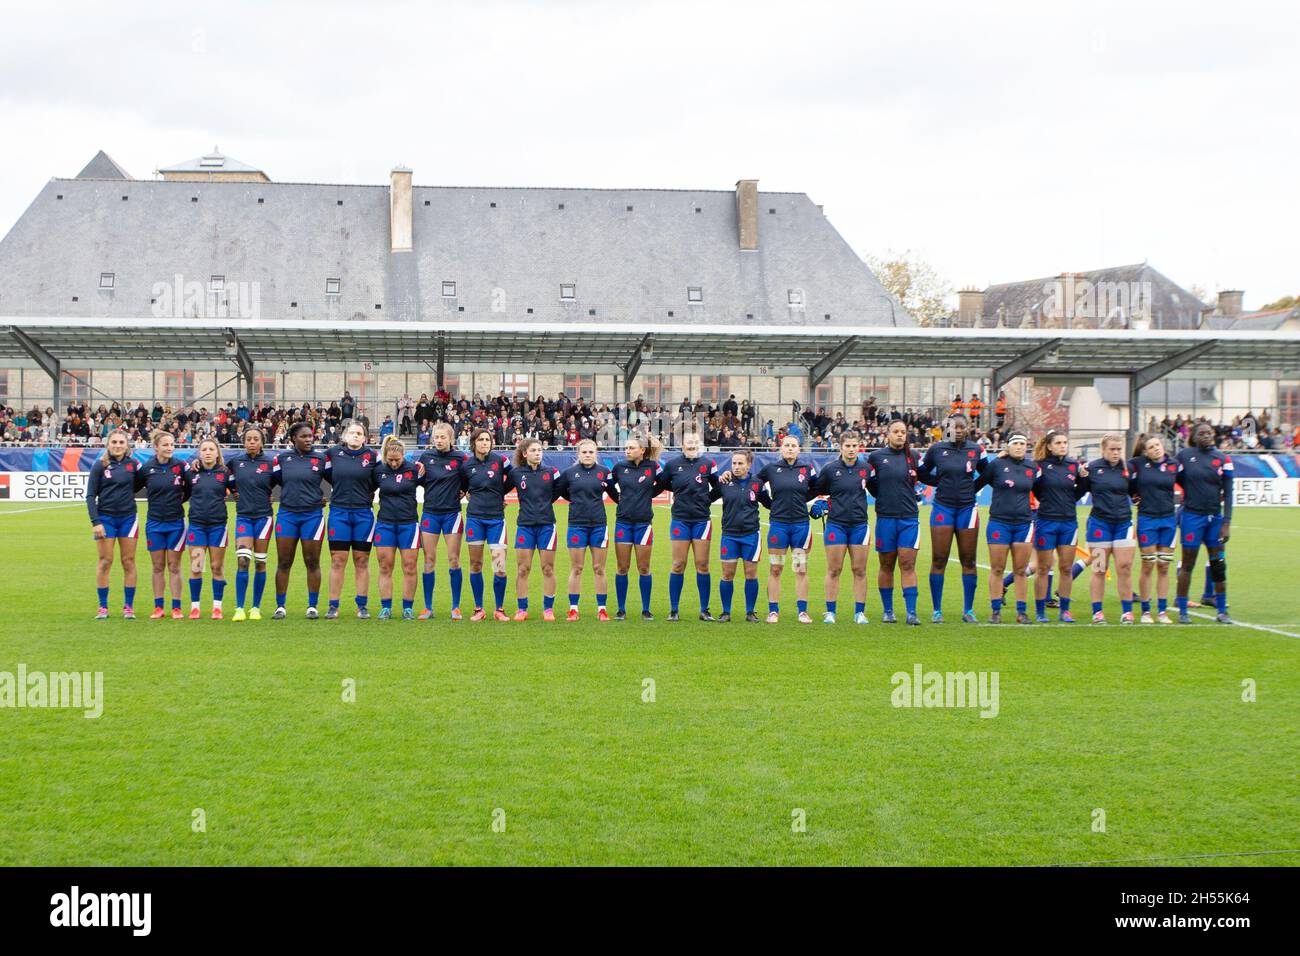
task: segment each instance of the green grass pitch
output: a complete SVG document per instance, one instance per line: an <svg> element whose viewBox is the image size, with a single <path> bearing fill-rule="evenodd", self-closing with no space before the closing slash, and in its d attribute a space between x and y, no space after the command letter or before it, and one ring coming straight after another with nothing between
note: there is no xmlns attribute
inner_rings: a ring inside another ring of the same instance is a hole
<svg viewBox="0 0 1300 956"><path fill-rule="evenodd" d="M83 507L14 505L1 509L0 671L103 671L104 713L98 720L67 709L0 709L0 864L362 864L1040 864L1156 858L1197 863L1300 863L1300 816L1295 815L1295 746L1300 724L1300 591L1294 561L1300 541L1300 511L1239 509L1229 550L1231 609L1236 620L1262 626L1121 627L1112 584L1108 627L883 626L870 564L869 626L820 624L822 544L816 539L811 564L813 626L794 623L792 579L786 582L786 613L778 626L697 623L693 575L688 571L681 624L667 624L668 511L658 508L654 623L597 624L588 583L582 623L448 623L445 561L440 557L436 623L357 621L347 613L339 622L304 621L304 576L295 568L288 621L250 622L94 621L93 548ZM985 720L976 709L895 708L891 674L924 670L999 672L999 715ZM949 621L960 616L960 587L952 564L946 596ZM152 607L144 548L138 610ZM1087 618L1086 577L1076 582L1076 608ZM540 574L534 569L532 602L540 610ZM342 700L346 680L355 681L356 702ZM1246 680L1255 682L1256 701L1242 701ZM117 614L122 594L116 579L110 604ZM928 621L929 603L923 574L921 610ZM981 571L980 617L989 613ZM853 607L847 575L840 606ZM560 554L561 609L567 556Z"/></svg>

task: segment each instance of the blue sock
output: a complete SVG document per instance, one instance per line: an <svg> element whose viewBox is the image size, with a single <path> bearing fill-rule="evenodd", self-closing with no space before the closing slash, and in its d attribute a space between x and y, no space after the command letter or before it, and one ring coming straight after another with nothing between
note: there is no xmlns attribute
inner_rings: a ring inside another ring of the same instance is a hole
<svg viewBox="0 0 1300 956"><path fill-rule="evenodd" d="M995 598L990 601L992 611L995 613L999 613L1003 606L1003 599L999 598Z"/></svg>
<svg viewBox="0 0 1300 956"><path fill-rule="evenodd" d="M436 578L436 571L422 572L422 584L424 607L431 610Z"/></svg>
<svg viewBox="0 0 1300 956"><path fill-rule="evenodd" d="M1220 613L1227 613L1227 600L1226 589L1224 592L1215 594L1214 599L1217 611Z"/></svg>
<svg viewBox="0 0 1300 956"><path fill-rule="evenodd" d="M1127 614L1131 614L1133 609L1133 601L1131 600L1121 600L1122 613Z"/></svg>
<svg viewBox="0 0 1300 956"><path fill-rule="evenodd" d="M1005 573L1002 584L1004 589L1010 588L1014 581L1014 573Z"/></svg>
<svg viewBox="0 0 1300 956"><path fill-rule="evenodd" d="M317 607L319 600L319 591L308 591L308 607Z"/></svg>
<svg viewBox="0 0 1300 956"><path fill-rule="evenodd" d="M1176 597L1176 604L1180 614L1187 614L1188 609L1189 598L1182 596Z"/></svg>
<svg viewBox="0 0 1300 956"><path fill-rule="evenodd" d="M650 610L653 580L653 575L639 575L639 585L642 608L644 612Z"/></svg>
<svg viewBox="0 0 1300 956"><path fill-rule="evenodd" d="M1027 613L1027 601L1016 601L1016 609L1018 614L1023 614Z"/></svg>
<svg viewBox="0 0 1300 956"><path fill-rule="evenodd" d="M1060 597L1059 599L1061 612L1069 612L1072 598Z"/></svg>
<svg viewBox="0 0 1300 956"><path fill-rule="evenodd" d="M287 595L284 593L276 592L276 604L277 608L285 607Z"/></svg>
<svg viewBox="0 0 1300 956"><path fill-rule="evenodd" d="M1157 602L1158 613L1165 613L1168 608L1168 603L1167 598L1159 598Z"/></svg>
<svg viewBox="0 0 1300 956"><path fill-rule="evenodd" d="M721 610L724 614L730 614L734 591L734 581L723 578L719 583L719 591Z"/></svg>
<svg viewBox="0 0 1300 956"><path fill-rule="evenodd" d="M236 605L241 608L244 607L249 583L249 572L246 570L237 570L236 575L235 587L236 591Z"/></svg>
<svg viewBox="0 0 1300 956"><path fill-rule="evenodd" d="M368 601L368 595L357 595L355 598L355 603L359 610L360 609L367 607Z"/></svg>
<svg viewBox="0 0 1300 956"><path fill-rule="evenodd" d="M332 599L328 601L328 605L329 609L333 610L337 610L340 605L340 600Z"/></svg>
<svg viewBox="0 0 1300 956"><path fill-rule="evenodd" d="M598 609L603 608L607 608L607 593L596 593L596 601Z"/></svg>
<svg viewBox="0 0 1300 956"><path fill-rule="evenodd" d="M189 578L189 585L190 596L192 604L200 602L202 587L202 578Z"/></svg>
<svg viewBox="0 0 1300 956"><path fill-rule="evenodd" d="M855 614L864 614L865 612L866 602L855 602Z"/></svg>
<svg viewBox="0 0 1300 956"><path fill-rule="evenodd" d="M391 597L386 599L381 598L381 608L391 611L393 602Z"/></svg>
<svg viewBox="0 0 1300 956"><path fill-rule="evenodd" d="M1049 599L1055 594L1054 587L1054 571L1050 571L1048 574L1047 597Z"/></svg>
<svg viewBox="0 0 1300 956"><path fill-rule="evenodd" d="M402 606L404 611L409 610L413 610L414 603L414 599L407 599L403 598L402 601Z"/></svg>
<svg viewBox="0 0 1300 956"><path fill-rule="evenodd" d="M1072 580L1077 578L1087 568L1087 564L1080 559L1077 559L1072 566L1071 573Z"/></svg>
<svg viewBox="0 0 1300 956"><path fill-rule="evenodd" d="M554 605L555 597L554 595L544 595L544 610L552 610Z"/></svg>
<svg viewBox="0 0 1300 956"><path fill-rule="evenodd" d="M708 611L711 595L711 573L697 573L696 578L697 590L699 598L701 612Z"/></svg>
<svg viewBox="0 0 1300 956"><path fill-rule="evenodd" d="M1041 617L1045 615L1046 611L1046 598L1042 599L1035 599L1035 608L1037 616Z"/></svg>
<svg viewBox="0 0 1300 956"><path fill-rule="evenodd" d="M1214 585L1212 579L1210 565L1207 563L1204 570L1205 588L1204 586L1203 596L1210 596L1214 594Z"/></svg>
<svg viewBox="0 0 1300 956"><path fill-rule="evenodd" d="M576 608L579 606L580 598L580 594L576 593L568 593L568 600L570 608Z"/></svg>
<svg viewBox="0 0 1300 956"><path fill-rule="evenodd" d="M917 607L919 590L916 586L903 588L903 594L906 610L908 614L915 615Z"/></svg>
<svg viewBox="0 0 1300 956"><path fill-rule="evenodd" d="M224 579L214 579L212 585L214 600L220 601L223 599L226 583Z"/></svg>
<svg viewBox="0 0 1300 956"><path fill-rule="evenodd" d="M1101 612L1103 607L1103 602L1094 601L1092 604L1092 609L1094 614Z"/></svg>
<svg viewBox="0 0 1300 956"><path fill-rule="evenodd" d="M941 610L943 592L944 588L944 575L941 573L929 573L929 584L933 608L936 612Z"/></svg>
<svg viewBox="0 0 1300 956"><path fill-rule="evenodd" d="M626 613L626 607L629 584L628 574L616 574L615 580L616 590L617 610L622 613Z"/></svg>
<svg viewBox="0 0 1300 956"><path fill-rule="evenodd" d="M827 612L834 614L837 610L837 601L833 600L826 600L826 608Z"/></svg>
<svg viewBox="0 0 1300 956"><path fill-rule="evenodd" d="M181 602L179 598L173 597L171 604L173 610L179 610L181 606Z"/></svg>
<svg viewBox="0 0 1300 956"><path fill-rule="evenodd" d="M463 568L449 568L448 573L451 595L451 607L457 609L460 607L462 591L463 575Z"/></svg>
<svg viewBox="0 0 1300 956"><path fill-rule="evenodd" d="M880 596L884 613L889 614L893 614L894 604L894 592L892 587L890 588L878 588L878 592Z"/></svg>
<svg viewBox="0 0 1300 956"><path fill-rule="evenodd" d="M97 587L98 607L107 607L109 592L109 587Z"/></svg>
<svg viewBox="0 0 1300 956"><path fill-rule="evenodd" d="M679 608L680 596L684 586L684 573L670 573L669 584L670 610L676 613Z"/></svg>
<svg viewBox="0 0 1300 956"><path fill-rule="evenodd" d="M127 607L133 607L136 593L136 587L132 586L126 586L124 589L124 605Z"/></svg>
<svg viewBox="0 0 1300 956"><path fill-rule="evenodd" d="M493 580L493 590L495 602L495 608L500 609L504 608L507 583L507 579L505 575L494 575Z"/></svg>
<svg viewBox="0 0 1300 956"><path fill-rule="evenodd" d="M483 607L483 602L484 584L483 577L481 572L471 572L470 577L470 582L475 610Z"/></svg>
<svg viewBox="0 0 1300 956"><path fill-rule="evenodd" d="M808 608L808 602L805 600L797 600L797 609L798 613L806 613Z"/></svg>
<svg viewBox="0 0 1300 956"><path fill-rule="evenodd" d="M255 571L253 581L253 606L259 608L263 597L268 575L266 571Z"/></svg>
<svg viewBox="0 0 1300 956"><path fill-rule="evenodd" d="M1151 604L1149 600L1142 600L1141 603L1141 610L1143 614L1148 614L1151 610Z"/></svg>
<svg viewBox="0 0 1300 956"><path fill-rule="evenodd" d="M744 590L746 609L747 614L753 613L755 609L759 593L759 583L756 577L753 579L746 579L744 585Z"/></svg>
<svg viewBox="0 0 1300 956"><path fill-rule="evenodd" d="M517 597L517 609L521 611L527 611L529 603L529 598L525 596Z"/></svg>
<svg viewBox="0 0 1300 956"><path fill-rule="evenodd" d="M776 602L769 601L769 613L778 613L779 609L779 604Z"/></svg>
<svg viewBox="0 0 1300 956"><path fill-rule="evenodd" d="M977 575L971 574L962 576L964 607L964 613L972 613L974 608L974 602L978 581Z"/></svg>

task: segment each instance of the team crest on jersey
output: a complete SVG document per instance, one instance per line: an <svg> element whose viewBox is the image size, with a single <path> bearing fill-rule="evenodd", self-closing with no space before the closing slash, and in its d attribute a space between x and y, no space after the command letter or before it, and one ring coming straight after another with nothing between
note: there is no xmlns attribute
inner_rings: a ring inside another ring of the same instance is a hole
<svg viewBox="0 0 1300 956"><path fill-rule="evenodd" d="M369 466L370 462L370 455L367 453L362 456L362 463L363 467Z"/></svg>

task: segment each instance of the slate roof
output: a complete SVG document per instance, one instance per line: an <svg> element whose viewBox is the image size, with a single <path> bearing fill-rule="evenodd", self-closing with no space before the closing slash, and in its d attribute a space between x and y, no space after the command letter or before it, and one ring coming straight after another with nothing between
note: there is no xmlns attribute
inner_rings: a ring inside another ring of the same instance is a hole
<svg viewBox="0 0 1300 956"><path fill-rule="evenodd" d="M76 178L81 179L105 179L132 180L131 176L101 149L81 171Z"/></svg>

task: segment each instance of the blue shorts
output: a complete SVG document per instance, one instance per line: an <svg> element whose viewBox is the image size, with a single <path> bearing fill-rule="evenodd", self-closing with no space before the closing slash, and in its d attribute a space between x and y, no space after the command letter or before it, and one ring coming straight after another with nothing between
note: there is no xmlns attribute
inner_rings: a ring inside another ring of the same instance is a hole
<svg viewBox="0 0 1300 956"><path fill-rule="evenodd" d="M364 549L371 545L375 526L375 513L369 508L343 508L331 505L328 515L328 537L331 549L344 549L351 546L360 546Z"/></svg>
<svg viewBox="0 0 1300 956"><path fill-rule="evenodd" d="M279 511L276 520L276 538L311 540L322 540L325 532L325 523L323 510L319 509L307 512L289 511L282 507Z"/></svg>
<svg viewBox="0 0 1300 956"><path fill-rule="evenodd" d="M403 550L417 550L420 546L420 525L416 522L405 522L401 523L387 522L377 522L374 531L373 543L377 547L389 548L394 547Z"/></svg>
<svg viewBox="0 0 1300 956"><path fill-rule="evenodd" d="M607 547L608 530L606 526L577 526L570 524L567 529L566 535L567 545L570 549L580 549L592 548L601 549Z"/></svg>
<svg viewBox="0 0 1300 956"><path fill-rule="evenodd" d="M934 502L932 506L930 521L931 526L950 527L958 529L977 529L979 525L979 514L978 507L974 504L957 508Z"/></svg>
<svg viewBox="0 0 1300 956"><path fill-rule="evenodd" d="M756 562L760 559L762 542L760 532L757 531L749 535L740 537L730 536L723 532L720 542L720 557L723 562L742 560L750 562Z"/></svg>
<svg viewBox="0 0 1300 956"><path fill-rule="evenodd" d="M1034 522L1007 523L990 518L986 530L986 542L991 545L1008 545L1018 543L1033 543L1034 537Z"/></svg>
<svg viewBox="0 0 1300 956"><path fill-rule="evenodd" d="M1037 519L1034 523L1034 542L1036 549L1043 551L1054 550L1059 547L1072 546L1077 545L1077 521L1069 521L1046 519Z"/></svg>
<svg viewBox="0 0 1300 956"><path fill-rule="evenodd" d="M769 551L791 548L798 548L806 551L810 549L812 540L811 526L809 522L795 523L781 523L773 521L769 524L768 539Z"/></svg>
<svg viewBox="0 0 1300 956"><path fill-rule="evenodd" d="M420 529L422 533L436 535L459 534L463 532L464 526L461 512L458 510L454 512L436 513L425 512L420 523Z"/></svg>
<svg viewBox="0 0 1300 956"><path fill-rule="evenodd" d="M557 527L554 523L543 525L521 525L517 526L515 541L515 548L523 550L532 550L555 551L557 546Z"/></svg>
<svg viewBox="0 0 1300 956"><path fill-rule="evenodd" d="M670 534L673 541L711 540L711 520L707 519L699 521L685 521L673 518L670 523Z"/></svg>
<svg viewBox="0 0 1300 956"><path fill-rule="evenodd" d="M1136 543L1131 520L1120 522L1108 522L1089 516L1086 523L1086 542L1088 546L1133 547Z"/></svg>
<svg viewBox="0 0 1300 956"><path fill-rule="evenodd" d="M183 550L185 537L185 525L184 521L166 522L146 521L146 542L147 550L152 551L168 550L179 551Z"/></svg>
<svg viewBox="0 0 1300 956"><path fill-rule="evenodd" d="M186 536L186 547L224 548L227 544L228 532L228 525L200 525L190 524Z"/></svg>
<svg viewBox="0 0 1300 956"><path fill-rule="evenodd" d="M1212 550L1219 548L1223 518L1219 515L1205 515L1188 512L1184 510L1179 517L1179 538L1184 548L1199 549L1202 543Z"/></svg>
<svg viewBox="0 0 1300 956"><path fill-rule="evenodd" d="M138 538L138 514L132 513L119 516L100 514L98 523L102 525L106 538Z"/></svg>
<svg viewBox="0 0 1300 956"><path fill-rule="evenodd" d="M273 516L251 517L243 516L236 514L236 538L251 538L257 540L269 540L274 524Z"/></svg>
<svg viewBox="0 0 1300 956"><path fill-rule="evenodd" d="M919 550L921 541L919 518L878 517L876 525L876 549L878 553L891 553L903 549Z"/></svg>
<svg viewBox="0 0 1300 956"><path fill-rule="evenodd" d="M469 516L466 520L465 540L472 545L486 544L491 547L505 547L507 542L507 529L504 519L497 519Z"/></svg>
<svg viewBox="0 0 1300 956"><path fill-rule="evenodd" d="M634 544L642 546L653 545L653 525L649 523L637 523L616 521L615 526L614 537L616 544Z"/></svg>
<svg viewBox="0 0 1300 956"><path fill-rule="evenodd" d="M868 545L870 540L870 530L868 522L846 526L828 520L825 524L823 536L825 545Z"/></svg>
<svg viewBox="0 0 1300 956"><path fill-rule="evenodd" d="M1137 522L1137 539L1140 546L1145 547L1154 546L1167 549L1172 547L1178 531L1178 519L1176 515L1171 515L1160 517L1149 517L1139 514Z"/></svg>

